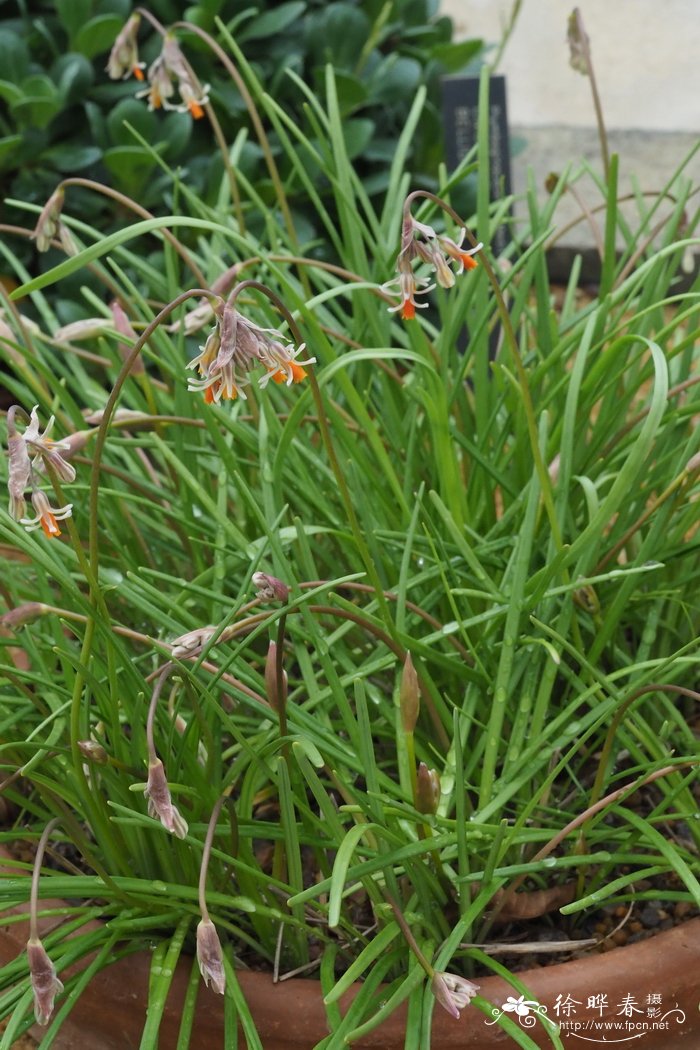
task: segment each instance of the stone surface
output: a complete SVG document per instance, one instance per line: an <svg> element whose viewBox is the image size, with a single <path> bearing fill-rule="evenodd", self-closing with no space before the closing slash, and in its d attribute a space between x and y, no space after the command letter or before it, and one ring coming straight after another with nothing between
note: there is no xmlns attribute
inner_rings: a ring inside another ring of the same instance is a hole
<svg viewBox="0 0 700 1050"><path fill-rule="evenodd" d="M635 128L647 131L683 131L700 134L700 8L696 0L580 0L578 4L588 34L606 123L611 128ZM559 0L522 0L515 27L496 71L509 77L512 123L525 126L550 125L590 126L595 122L588 79L570 68L566 39L567 17L576 4ZM454 19L456 38L479 36L492 43L499 41L513 6L513 0L441 0L440 10Z"/></svg>
<svg viewBox="0 0 700 1050"><path fill-rule="evenodd" d="M620 193L630 194L636 185L645 193L662 190L700 139L700 5L694 0L620 0L578 0L588 35L611 149L620 156ZM544 182L550 172L576 171L584 160L602 177L599 142L589 80L571 68L566 38L567 18L574 5L555 0L522 0L519 14L496 71L507 77L508 115L514 144L512 167L514 193L523 194L531 171L541 199L545 198ZM440 12L454 18L456 39L479 36L496 45L513 8L513 0L441 0ZM565 250L596 254L596 234L589 222L577 223L559 242ZM575 187L590 210L602 201L593 177L585 174ZM558 226L573 221L582 209L571 194L564 194L555 216ZM683 177L700 186L700 151L683 171ZM634 204L626 207L632 222L636 215ZM524 204L516 204L516 216L525 214Z"/></svg>

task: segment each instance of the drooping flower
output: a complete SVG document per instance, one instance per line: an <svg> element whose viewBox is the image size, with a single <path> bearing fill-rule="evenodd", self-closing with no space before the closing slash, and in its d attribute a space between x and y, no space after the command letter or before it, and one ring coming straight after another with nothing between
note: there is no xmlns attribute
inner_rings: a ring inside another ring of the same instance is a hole
<svg viewBox="0 0 700 1050"><path fill-rule="evenodd" d="M31 236L36 242L38 252L45 252L49 250L53 239L59 233L60 225L60 219L65 197L64 189L60 185L49 198L39 216L34 230Z"/></svg>
<svg viewBox="0 0 700 1050"><path fill-rule="evenodd" d="M43 1026L47 1025L53 1012L55 996L63 991L63 985L56 975L56 970L47 953L39 937L31 937L27 943L27 953L34 1000L34 1012L37 1023Z"/></svg>
<svg viewBox="0 0 700 1050"><path fill-rule="evenodd" d="M40 433L40 426L38 416L38 406L34 406L30 415L30 423L25 430L23 437L30 452L34 453L32 467L40 473L48 466L55 471L59 478L68 484L75 480L76 474L74 467L62 457L61 452L71 452L71 445L67 440L57 441L52 440L48 436L54 422L54 416L50 417L43 433Z"/></svg>
<svg viewBox="0 0 700 1050"><path fill-rule="evenodd" d="M183 104L178 108L182 111L188 111L194 119L201 119L204 115L204 107L209 101L208 93L210 85L200 85L191 68L187 62L173 34L166 34L163 44L162 57L168 72L177 79L179 93Z"/></svg>
<svg viewBox="0 0 700 1050"><path fill-rule="evenodd" d="M8 473L9 513L14 520L20 521L24 516L26 509L25 491L29 485L31 473L31 463L25 437L17 431L14 422L14 411L11 407L8 413L8 447L9 469Z"/></svg>
<svg viewBox="0 0 700 1050"><path fill-rule="evenodd" d="M157 817L165 828L171 833L182 839L187 835L188 825L173 803L162 760L156 758L148 764L148 778L144 793L148 800L148 814L152 817Z"/></svg>
<svg viewBox="0 0 700 1050"><path fill-rule="evenodd" d="M35 518L22 518L21 523L29 532L41 527L48 539L62 535L57 522L66 519L72 515L72 503L60 508L52 507L46 494L41 490L35 488L32 493L31 501L36 514Z"/></svg>
<svg viewBox="0 0 700 1050"><path fill-rule="evenodd" d="M175 105L171 104L170 100L175 93L175 88L171 76L161 53L149 67L147 75L148 86L136 94L136 98L147 98L149 111L162 108L167 110L178 109Z"/></svg>
<svg viewBox="0 0 700 1050"><path fill-rule="evenodd" d="M457 975L447 972L435 972L432 979L431 988L436 999L453 1018L460 1019L460 1010L467 1006L479 990L479 986L468 980Z"/></svg>
<svg viewBox="0 0 700 1050"><path fill-rule="evenodd" d="M275 339L265 340L261 342L260 359L267 369L267 375L262 376L259 380L260 387L264 388L270 379L279 384L284 383L288 386L302 381L308 375L302 365L306 365L316 362L314 357L301 362L295 360L307 348L304 342L296 348L290 344L284 345Z"/></svg>
<svg viewBox="0 0 700 1050"><path fill-rule="evenodd" d="M428 278L416 277L412 268L410 255L401 251L397 264L398 277L386 282L382 287L392 295L397 294L394 290L394 286L398 286L399 305L389 308L389 312L400 312L403 320L414 319L416 308L427 308L429 303L418 303L414 300L416 295L427 294L436 286L429 282Z"/></svg>
<svg viewBox="0 0 700 1050"><path fill-rule="evenodd" d="M211 982L213 990L220 994L224 995L226 982L223 964L223 954L219 938L213 922L209 919L202 919L197 926L196 937L196 951L199 968L207 988Z"/></svg>
<svg viewBox="0 0 700 1050"><path fill-rule="evenodd" d="M115 80L126 79L133 74L139 81L144 79L143 69L145 64L139 61L137 39L141 18L138 13L134 13L128 19L116 38L111 51L106 69L110 78Z"/></svg>

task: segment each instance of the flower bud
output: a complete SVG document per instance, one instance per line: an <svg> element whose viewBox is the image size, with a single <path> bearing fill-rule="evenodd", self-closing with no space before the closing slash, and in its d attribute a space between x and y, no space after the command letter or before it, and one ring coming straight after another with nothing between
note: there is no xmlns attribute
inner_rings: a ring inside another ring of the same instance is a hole
<svg viewBox="0 0 700 1050"><path fill-rule="evenodd" d="M125 311L119 301L115 299L110 304L114 327L118 333L126 338L130 342L118 344L118 349L123 361L127 358L138 338ZM139 353L132 363L130 370L131 376L145 373L145 366Z"/></svg>
<svg viewBox="0 0 700 1050"><path fill-rule="evenodd" d="M417 722L420 704L420 699L418 678L409 651L405 659L400 685L399 700L403 732L412 733Z"/></svg>
<svg viewBox="0 0 700 1050"><path fill-rule="evenodd" d="M181 659L198 654L217 629L212 624L207 626L196 628L174 639L172 643L172 655L174 658Z"/></svg>
<svg viewBox="0 0 700 1050"><path fill-rule="evenodd" d="M156 758L155 762L149 763L147 784L144 793L148 800L148 810L149 816L158 818L166 830L180 838L184 839L187 834L188 828L187 823L173 804L162 761Z"/></svg>
<svg viewBox="0 0 700 1050"><path fill-rule="evenodd" d="M415 808L422 814L434 815L437 811L440 795L440 779L436 770L428 768L425 762L420 762L417 774Z"/></svg>
<svg viewBox="0 0 700 1050"><path fill-rule="evenodd" d="M8 611L0 616L0 625L6 628L12 629L33 621L46 612L47 606L38 602L26 602Z"/></svg>
<svg viewBox="0 0 700 1050"><path fill-rule="evenodd" d="M584 29L582 18L579 9L575 8L569 17L567 25L567 36L570 52L570 64L573 69L585 76L589 75L589 65L587 60L589 39Z"/></svg>
<svg viewBox="0 0 700 1050"><path fill-rule="evenodd" d="M447 972L435 972L432 979L431 988L436 999L454 1019L460 1019L460 1010L467 1006L479 990L479 986L466 979Z"/></svg>
<svg viewBox="0 0 700 1050"><path fill-rule="evenodd" d="M44 252L49 250L52 241L59 231L60 216L64 202L64 190L60 185L50 197L39 215L32 237L36 242L38 251Z"/></svg>
<svg viewBox="0 0 700 1050"><path fill-rule="evenodd" d="M281 580L271 575L261 572L255 572L252 577L252 581L257 590L256 596L263 601L269 601L278 600L286 603L289 595L289 587Z"/></svg>
<svg viewBox="0 0 700 1050"><path fill-rule="evenodd" d="M44 948L42 942L37 938L30 938L27 944L27 952L31 982L34 998L34 1012L37 1023L43 1026L47 1025L53 1012L55 996L63 991L63 983L57 978L55 968Z"/></svg>
<svg viewBox="0 0 700 1050"><path fill-rule="evenodd" d="M202 919L197 926L196 937L196 951L199 968L205 983L208 987L210 982L214 991L223 995L225 991L225 974L223 964L223 955L221 946L215 926L209 919Z"/></svg>
<svg viewBox="0 0 700 1050"><path fill-rule="evenodd" d="M96 741L90 740L78 741L77 746L83 756L90 761L102 765L107 764L108 760L108 756L104 747Z"/></svg>

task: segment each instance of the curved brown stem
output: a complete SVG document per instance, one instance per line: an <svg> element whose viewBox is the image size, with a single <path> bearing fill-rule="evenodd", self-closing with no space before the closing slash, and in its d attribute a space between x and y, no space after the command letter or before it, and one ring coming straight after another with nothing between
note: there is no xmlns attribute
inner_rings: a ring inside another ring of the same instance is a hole
<svg viewBox="0 0 700 1050"><path fill-rule="evenodd" d="M275 160L272 153L268 139L257 109L244 81L235 64L213 37L199 26L186 22L176 22L173 27L188 30L201 38L220 61L235 84L242 98L247 110L266 163L289 236L294 244L298 243L296 232Z"/></svg>
<svg viewBox="0 0 700 1050"><path fill-rule="evenodd" d="M70 177L63 180L59 185L63 187L76 186L86 188L102 194L118 202L146 220L156 218L153 214L131 198L112 188L93 180L80 177ZM163 227L160 231L165 239L174 249L191 271L196 281L202 286L206 285L207 281L198 266L180 240L167 228Z"/></svg>

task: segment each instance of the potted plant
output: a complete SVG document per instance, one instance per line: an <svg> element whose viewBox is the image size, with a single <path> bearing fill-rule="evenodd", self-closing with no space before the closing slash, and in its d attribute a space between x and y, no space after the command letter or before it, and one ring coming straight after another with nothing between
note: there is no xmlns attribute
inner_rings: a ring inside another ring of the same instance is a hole
<svg viewBox="0 0 700 1050"><path fill-rule="evenodd" d="M227 1046L241 1029L248 1046L388 1046L387 1025L398 1024L403 1047L485 1045L487 1031L525 1046L562 1045L577 1016L613 1023L686 1025L693 942L680 930L667 935L683 966L671 1002L640 1002L658 987L629 988L625 1007L604 955L595 961L608 986L536 987L489 952L526 933L522 922L558 911L569 953L588 940L586 918L608 903L698 904L695 705L698 434L695 429L697 292L675 286L694 228L682 179L662 225L655 220L663 201L640 198L637 226L620 217L614 157L603 191L607 231L598 293L579 299L575 272L554 309L544 257L563 178L543 208L531 194L529 224L500 259L488 247L507 209L488 200L488 171L479 167L476 237L449 203L450 189L472 167L470 159L435 193L411 188L403 163L423 99L420 93L392 161L385 203L378 214L347 156L338 83L328 67L323 102L306 86L308 129L301 128L263 90L224 25L215 51L275 132L275 150L256 121L270 184L249 185L232 155L215 209L188 191L186 173L172 172L172 209L157 218L122 197L139 218L106 237L70 217L71 179L56 188L33 228L37 247L65 250L56 265L19 286L4 311L10 512L0 523L6 553L4 794L14 811L2 838L13 854L0 891L11 930L29 915L28 948L2 967L4 1047L31 1023L31 1004L51 1046L91 988L119 1046L198 1046L211 1013ZM148 70L147 98L215 121L214 106L172 30L162 30L163 50ZM296 1001L301 976L316 992L314 1035L293 1033L290 1019L258 1032L276 1000ZM289 206L275 151L284 153L286 181L304 184L326 234L306 245ZM117 984L146 966L149 986L134 1042ZM114 48L112 75L139 69L138 20L130 20ZM82 317L64 325L63 282L80 274Z"/></svg>

